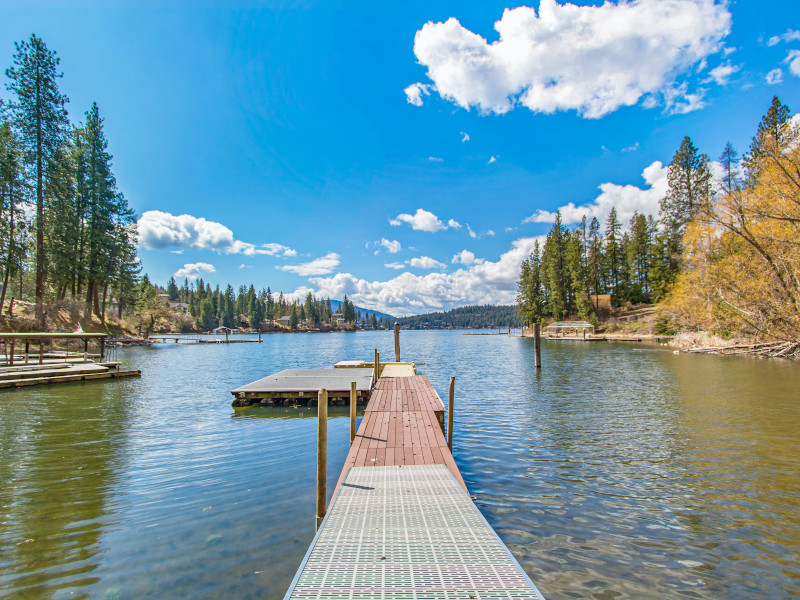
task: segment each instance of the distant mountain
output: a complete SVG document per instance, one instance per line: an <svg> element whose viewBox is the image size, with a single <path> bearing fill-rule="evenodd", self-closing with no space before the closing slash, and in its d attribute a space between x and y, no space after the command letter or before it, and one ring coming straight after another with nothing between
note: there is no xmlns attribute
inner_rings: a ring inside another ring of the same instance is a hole
<svg viewBox="0 0 800 600"><path fill-rule="evenodd" d="M513 327L514 328L522 327L522 320L517 311L517 305L477 305L456 308L446 312L436 312L406 317L397 319L401 326L410 329L484 329Z"/></svg>
<svg viewBox="0 0 800 600"><path fill-rule="evenodd" d="M374 313L377 319L384 319L395 320L395 317L386 313L365 308L355 305L355 310L360 312L364 315L370 317ZM342 301L338 300L331 299L331 309L335 312L341 308Z"/></svg>

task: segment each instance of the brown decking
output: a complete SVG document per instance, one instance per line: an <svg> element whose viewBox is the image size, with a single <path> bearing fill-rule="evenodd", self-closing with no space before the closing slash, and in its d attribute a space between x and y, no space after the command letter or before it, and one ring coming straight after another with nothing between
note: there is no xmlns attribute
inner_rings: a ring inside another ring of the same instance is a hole
<svg viewBox="0 0 800 600"><path fill-rule="evenodd" d="M367 406L336 487L337 492L351 467L422 465L444 464L465 491L466 487L446 442L442 428L445 407L425 375L405 377L381 377Z"/></svg>

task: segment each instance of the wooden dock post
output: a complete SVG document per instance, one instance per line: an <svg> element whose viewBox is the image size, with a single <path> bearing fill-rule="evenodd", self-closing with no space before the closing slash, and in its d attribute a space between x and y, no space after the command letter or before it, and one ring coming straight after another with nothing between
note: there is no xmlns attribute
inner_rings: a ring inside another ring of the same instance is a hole
<svg viewBox="0 0 800 600"><path fill-rule="evenodd" d="M537 321L533 324L534 336L534 360L536 369L541 369L541 356L540 349L541 345L540 336L540 325Z"/></svg>
<svg viewBox="0 0 800 600"><path fill-rule="evenodd" d="M352 381L350 387L350 435L351 445L355 437L356 431L357 394L357 385L355 381Z"/></svg>
<svg viewBox="0 0 800 600"><path fill-rule="evenodd" d="M14 365L15 343L15 342L12 338L10 346L10 363L7 360L7 364L10 364L10 367Z"/></svg>
<svg viewBox="0 0 800 600"><path fill-rule="evenodd" d="M40 365L43 364L43 351L44 341L40 339L39 348L39 353L38 362Z"/></svg>
<svg viewBox="0 0 800 600"><path fill-rule="evenodd" d="M449 383L447 427L447 445L452 453L453 441L453 420L454 398L454 387L455 377L451 377Z"/></svg>
<svg viewBox="0 0 800 600"><path fill-rule="evenodd" d="M400 328L399 323L394 323L394 332L395 354L395 362L400 363Z"/></svg>
<svg viewBox="0 0 800 600"><path fill-rule="evenodd" d="M374 361L375 377L376 383L380 376L380 357L379 352L375 348L374 355Z"/></svg>
<svg viewBox="0 0 800 600"><path fill-rule="evenodd" d="M317 460L316 505L316 529L319 529L326 513L327 497L326 481L327 461L327 425L328 403L328 394L326 389L320 389L318 393L318 437Z"/></svg>

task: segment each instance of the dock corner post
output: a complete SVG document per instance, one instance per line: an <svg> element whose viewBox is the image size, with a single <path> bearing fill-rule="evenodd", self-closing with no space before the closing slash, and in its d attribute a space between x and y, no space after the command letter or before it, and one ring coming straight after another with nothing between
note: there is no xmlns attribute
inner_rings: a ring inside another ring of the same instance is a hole
<svg viewBox="0 0 800 600"><path fill-rule="evenodd" d="M41 338L40 340L39 347L39 353L38 362L40 365L43 364L43 352L44 342Z"/></svg>
<svg viewBox="0 0 800 600"><path fill-rule="evenodd" d="M396 322L394 325L394 336L395 358L395 362L400 363L400 328L399 323Z"/></svg>
<svg viewBox="0 0 800 600"><path fill-rule="evenodd" d="M100 362L104 362L105 358L105 343L106 339L107 338L104 337L100 338Z"/></svg>
<svg viewBox="0 0 800 600"><path fill-rule="evenodd" d="M380 357L379 353L377 349L375 349L374 352L374 361L375 377L376 383L380 376Z"/></svg>
<svg viewBox="0 0 800 600"><path fill-rule="evenodd" d="M14 365L15 341L12 337L10 347L10 363L6 362L12 366Z"/></svg>
<svg viewBox="0 0 800 600"><path fill-rule="evenodd" d="M352 381L350 385L350 442L353 443L355 437L356 431L357 396L357 386L355 381Z"/></svg>
<svg viewBox="0 0 800 600"><path fill-rule="evenodd" d="M316 529L319 529L326 512L327 489L326 486L327 458L327 425L328 403L328 393L326 389L320 389L318 393L318 445L317 449L316 514Z"/></svg>
<svg viewBox="0 0 800 600"><path fill-rule="evenodd" d="M541 353L540 328L540 324L538 321L533 324L534 336L534 356L535 368L540 370L541 366Z"/></svg>
<svg viewBox="0 0 800 600"><path fill-rule="evenodd" d="M453 421L454 399L454 391L455 377L451 377L449 383L448 404L447 427L447 442L449 450L452 452L453 444Z"/></svg>

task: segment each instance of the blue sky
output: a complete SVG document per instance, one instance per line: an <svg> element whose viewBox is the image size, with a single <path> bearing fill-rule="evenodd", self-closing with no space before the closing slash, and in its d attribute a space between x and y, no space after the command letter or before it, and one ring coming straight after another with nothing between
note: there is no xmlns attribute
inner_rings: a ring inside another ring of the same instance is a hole
<svg viewBox="0 0 800 600"><path fill-rule="evenodd" d="M226 283L340 298L346 293L360 305L399 315L474 303L505 303L513 301L519 264L561 206L568 222L586 214L603 219L612 205L623 215L656 210L665 185L665 167L685 134L714 159L729 140L742 152L775 94L796 112L800 88L800 22L794 0L718 3L710 0L641 0L626 4L542 2L525 9L506 2L119 2L5 1L0 24L0 50L9 66L16 42L35 32L60 56L71 119L76 121L95 100L103 114L119 186L140 217L140 256L146 273L163 284L173 274Z"/></svg>

